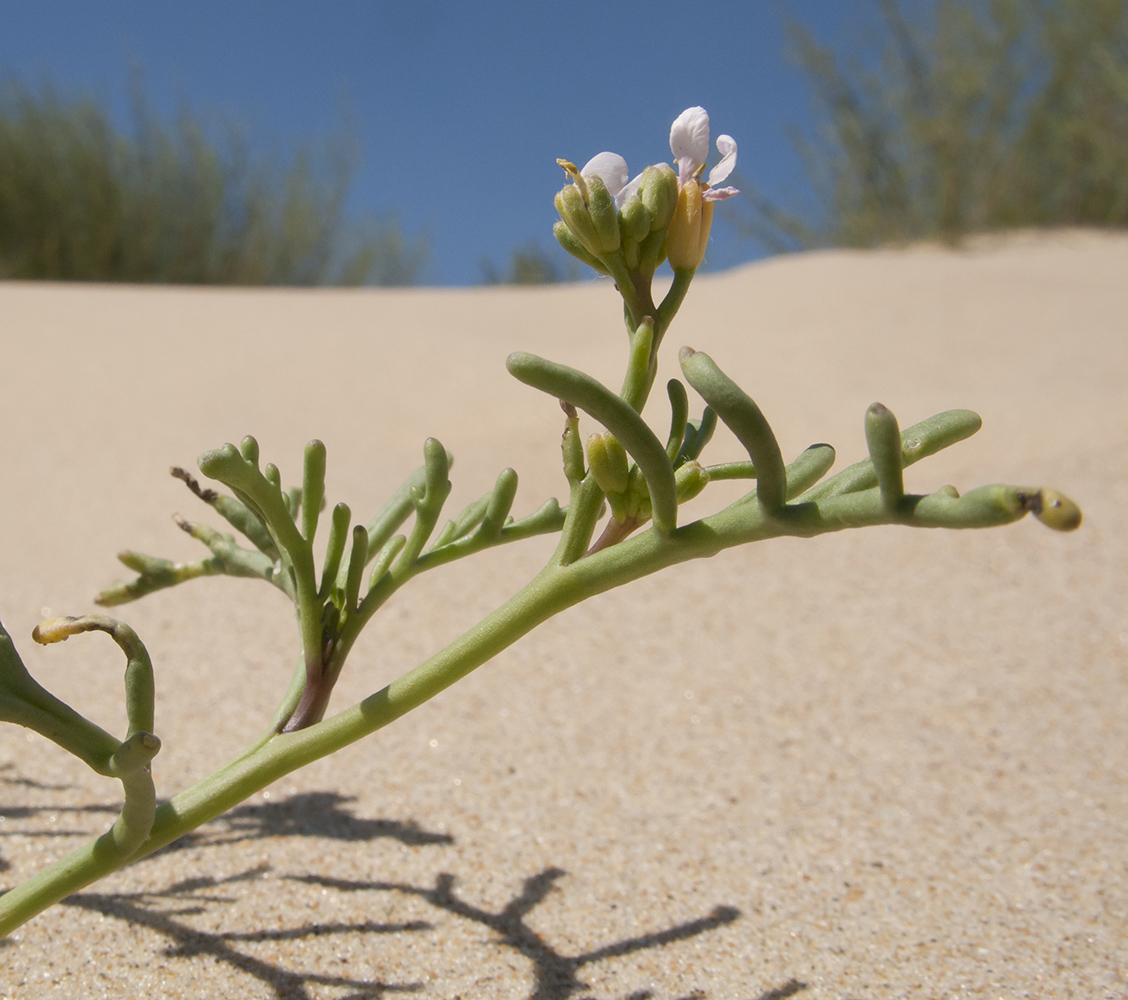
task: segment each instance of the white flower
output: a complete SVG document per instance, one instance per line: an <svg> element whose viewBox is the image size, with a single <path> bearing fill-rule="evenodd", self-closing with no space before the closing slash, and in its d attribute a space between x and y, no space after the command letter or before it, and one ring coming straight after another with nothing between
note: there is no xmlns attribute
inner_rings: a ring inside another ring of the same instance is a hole
<svg viewBox="0 0 1128 1000"><path fill-rule="evenodd" d="M671 127L670 145L678 170L678 182L680 188L691 179L699 182L708 154L710 130L708 113L702 107L692 107L681 113ZM631 180L626 160L616 152L604 151L595 155L578 172L569 164L565 166L574 181L576 172L583 178L599 177L619 208L637 192L642 176L641 172ZM727 178L735 167L738 145L730 135L720 135L716 144L723 158L710 172L706 183L701 184L704 201L724 200L737 194L738 190L732 187L720 188L715 187ZM563 167L566 161L559 161Z"/></svg>
<svg viewBox="0 0 1128 1000"><path fill-rule="evenodd" d="M671 126L670 145L678 171L679 188L691 180L699 181L708 156L710 132L708 113L701 107L693 107L682 112ZM737 194L738 190L732 187L720 188L716 186L725 180L735 167L737 155L737 144L730 135L720 135L715 143L723 159L710 171L706 183L702 185L702 200L707 201L724 200Z"/></svg>
<svg viewBox="0 0 1128 1000"><path fill-rule="evenodd" d="M585 178L596 176L600 178L614 199L617 208L621 208L626 201L637 191L642 174L637 175L634 179L629 180L629 171L625 159L617 153L604 151L591 158L579 172Z"/></svg>
<svg viewBox="0 0 1128 1000"><path fill-rule="evenodd" d="M730 135L720 135L716 144L722 158L702 180L709 149L709 116L702 107L692 107L681 113L670 128L670 145L677 173L664 164L650 168L631 179L625 158L608 150L595 155L580 169L568 160L557 160L571 181L556 197L556 205L569 235L560 241L581 259L598 258L620 249L626 239L627 267L639 266L638 246L650 233L665 230L665 254L674 270L695 270L701 263L710 232L715 202L737 195L734 187L718 187L736 167L737 145ZM620 231L625 207L629 216L625 238ZM645 211L636 211L626 203L639 198ZM573 238L579 247L569 247Z"/></svg>
<svg viewBox="0 0 1128 1000"><path fill-rule="evenodd" d="M695 270L702 262L710 233L715 202L729 198L738 193L733 187L719 188L714 186L725 180L735 166L737 151L736 142L728 135L719 136L717 147L723 158L710 172L706 182L701 179L709 149L709 117L702 107L692 107L680 114L671 127L670 144L678 170L678 200L667 234L667 257L673 270Z"/></svg>

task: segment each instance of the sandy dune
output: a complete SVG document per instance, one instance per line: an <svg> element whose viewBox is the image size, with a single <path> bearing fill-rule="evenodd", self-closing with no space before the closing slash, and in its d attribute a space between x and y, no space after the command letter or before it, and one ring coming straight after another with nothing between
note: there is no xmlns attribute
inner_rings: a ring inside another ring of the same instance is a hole
<svg viewBox="0 0 1128 1000"><path fill-rule="evenodd" d="M878 528L805 541L782 539L678 568L573 609L388 730L286 779L181 844L106 880L24 926L0 952L0 997L430 998L634 999L1128 997L1128 532L1128 236L1070 233L984 241L961 253L931 248L797 255L698 280L670 337L666 374L681 342L706 350L759 400L789 458L815 440L835 444L841 466L864 456L863 410L880 399L907 425L952 406L979 410L986 424L977 437L910 470L910 490L1004 482L1058 486L1085 508L1083 529L1061 536L1030 519L1001 530L955 533ZM605 284L523 290L253 291L1 284L0 614L34 674L108 728L122 729L120 655L103 635L42 650L28 636L41 614L87 613L96 591L126 573L113 558L124 547L183 559L203 554L168 515L209 516L166 469L250 432L291 482L309 437L328 444L328 493L366 520L419 461L423 438L434 434L455 454L453 510L488 489L504 465L520 472L519 514L562 492L559 408L504 372L510 350L533 350L617 383L624 349L616 294ZM206 579L120 609L154 654L158 680L158 791L170 795L224 761L264 726L292 670L296 636L288 604L261 582ZM422 577L397 597L354 654L334 704L342 707L394 678L491 610L532 574L551 548L542 538ZM23 729L0 730L0 884L10 885L105 828L118 805L119 787ZM722 430L708 455L735 459L740 449Z"/></svg>

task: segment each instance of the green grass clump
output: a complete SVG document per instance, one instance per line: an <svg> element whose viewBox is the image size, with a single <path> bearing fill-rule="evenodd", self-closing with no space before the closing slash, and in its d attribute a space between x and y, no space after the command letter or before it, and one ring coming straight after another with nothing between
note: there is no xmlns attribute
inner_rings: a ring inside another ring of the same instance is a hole
<svg viewBox="0 0 1128 1000"><path fill-rule="evenodd" d="M135 98L132 135L116 129L106 108L91 97L67 101L47 88L35 92L12 81L0 86L0 278L151 283L250 285L412 284L417 279L428 252L423 241L408 241L393 222L346 222L343 211L353 160L345 144L327 145L323 158L306 145L284 169L251 157L241 131L229 129L223 142L215 142L198 118L184 111L169 128L158 121L141 98Z"/></svg>
<svg viewBox="0 0 1128 1000"><path fill-rule="evenodd" d="M751 213L737 224L773 251L828 246L869 246L923 239L957 242L967 234L1023 227L1092 226L1125 227L1128 220L1128 0L934 0L928 3L881 0L875 31L853 59L843 60L796 23L790 27L796 57L811 86L819 127L816 137L794 137L818 200L810 212L781 205L747 186Z"/></svg>

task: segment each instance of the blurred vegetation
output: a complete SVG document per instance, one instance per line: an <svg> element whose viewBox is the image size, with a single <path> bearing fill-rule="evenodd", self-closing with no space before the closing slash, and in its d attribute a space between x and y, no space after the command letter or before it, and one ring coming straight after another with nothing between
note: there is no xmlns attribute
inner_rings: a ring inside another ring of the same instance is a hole
<svg viewBox="0 0 1128 1000"><path fill-rule="evenodd" d="M772 201L741 180L748 197L732 221L773 251L829 246L868 246L919 239L956 242L969 233L1024 227L1128 226L1128 0L881 0L874 32L851 60L842 60L798 24L789 26L796 59L811 84L819 130L816 138L794 137L818 201L814 210L800 210Z"/></svg>
<svg viewBox="0 0 1128 1000"><path fill-rule="evenodd" d="M327 142L324 151L302 146L284 168L251 157L241 131L229 128L222 142L212 140L200 119L184 112L166 129L134 88L134 131L128 135L114 128L107 109L93 99L64 100L49 89L34 91L9 81L0 87L0 278L242 285L412 284L417 279L428 254L425 240L408 241L394 222L371 219L347 223L342 210L356 157L345 141Z"/></svg>
<svg viewBox="0 0 1128 1000"><path fill-rule="evenodd" d="M504 272L499 271L491 261L483 260L480 265L483 273L484 284L536 285L581 280L580 267L572 258L567 258L564 267L535 240L526 244L511 251L510 260Z"/></svg>

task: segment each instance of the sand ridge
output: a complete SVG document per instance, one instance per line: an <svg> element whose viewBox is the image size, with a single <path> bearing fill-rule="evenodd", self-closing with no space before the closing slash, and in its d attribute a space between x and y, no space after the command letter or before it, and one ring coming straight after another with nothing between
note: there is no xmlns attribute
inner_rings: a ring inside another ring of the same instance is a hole
<svg viewBox="0 0 1128 1000"><path fill-rule="evenodd" d="M278 783L177 846L97 884L22 928L0 952L0 998L113 996L190 997L682 998L1113 997L1128 996L1128 789L1123 761L1128 699L1128 556L1122 500L1128 473L1128 236L1078 232L980 241L961 252L930 247L788 256L698 280L669 337L663 379L683 342L708 352L760 402L789 458L815 440L836 445L839 468L865 455L861 417L879 399L906 425L947 407L976 408L986 423L978 436L909 470L910 490L1003 481L1062 488L1086 510L1082 531L1058 536L1030 519L1001 530L951 533L884 528L760 544L666 572L571 610L389 729ZM121 729L119 654L103 636L41 650L28 637L41 614L86 613L93 593L125 573L113 557L123 547L184 559L201 554L168 515L208 516L166 469L249 432L292 482L309 437L327 442L329 502L344 498L365 520L419 461L423 439L434 434L454 453L452 509L483 493L505 465L521 474L518 515L561 493L559 408L504 372L510 350L540 352L617 384L625 346L614 291L603 283L539 289L271 291L2 283L0 615L33 673L109 729ZM171 794L220 764L264 726L294 663L294 622L283 598L257 582L206 579L119 609L147 643L157 668L158 792ZM355 651L333 704L340 708L394 678L490 611L536 570L549 548L538 540L450 567L403 590ZM118 805L118 787L22 729L0 727L0 884L11 884L105 828ZM740 448L722 429L708 457L739 458Z"/></svg>

